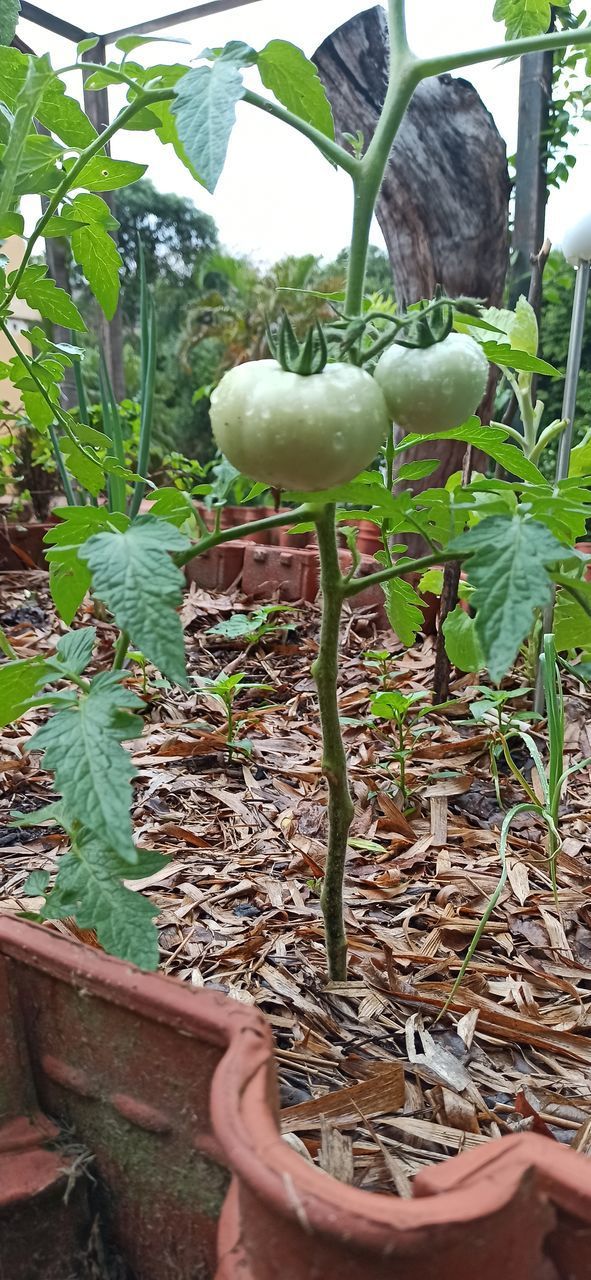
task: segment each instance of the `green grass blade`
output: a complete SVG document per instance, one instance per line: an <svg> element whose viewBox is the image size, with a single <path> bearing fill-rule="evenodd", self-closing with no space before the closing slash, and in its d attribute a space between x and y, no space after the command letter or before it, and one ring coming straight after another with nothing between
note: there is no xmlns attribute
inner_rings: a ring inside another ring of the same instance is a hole
<svg viewBox="0 0 591 1280"><path fill-rule="evenodd" d="M520 812L535 812L544 817L542 806L526 803L522 803L512 807L506 815L502 825L499 849L499 854L502 865L501 875L496 887L487 904L471 942L467 953L451 991L438 1017L442 1017L452 1003L463 980L478 946L489 919L499 900L507 881L508 871L506 849L510 827L513 820Z"/></svg>
<svg viewBox="0 0 591 1280"><path fill-rule="evenodd" d="M125 467L125 455L119 410L108 371L103 350L100 354L99 381L103 422L103 429L111 442L113 455L121 465ZM107 481L107 491L110 510L116 512L125 512L125 481L120 477L113 475L109 475Z"/></svg>
<svg viewBox="0 0 591 1280"><path fill-rule="evenodd" d="M148 288L145 264L145 257L141 240L138 241L140 272L140 322L141 344L141 406L140 429L137 469L139 475L146 478L149 467L153 414L156 366L157 327L155 307ZM137 514L147 486L142 479L136 482L130 505L129 514L133 519Z"/></svg>

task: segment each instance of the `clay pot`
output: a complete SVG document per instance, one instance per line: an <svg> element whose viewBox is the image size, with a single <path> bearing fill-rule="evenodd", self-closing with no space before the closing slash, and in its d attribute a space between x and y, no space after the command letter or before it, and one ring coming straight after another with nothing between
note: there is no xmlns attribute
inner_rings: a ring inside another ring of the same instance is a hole
<svg viewBox="0 0 591 1280"><path fill-rule="evenodd" d="M212 1088L212 1114L215 1131L235 1176L220 1219L218 1280L321 1280L473 1280L497 1280L501 1274L508 1280L588 1280L591 1251L591 1165L587 1159L548 1139L524 1134L505 1138L426 1170L414 1181L412 1201L367 1192L339 1183L303 1159L281 1138L276 1115L275 1089L266 1047L262 1044L246 1063L234 1044L215 1075Z"/></svg>
<svg viewBox="0 0 591 1280"><path fill-rule="evenodd" d="M315 544L315 532L313 531L302 533L292 533L290 526L280 526L277 531L278 539L277 538L278 545L289 549L298 548L305 548Z"/></svg>
<svg viewBox="0 0 591 1280"><path fill-rule="evenodd" d="M222 507L220 521L221 529L234 529L239 525L250 525L257 520L265 520L266 516L272 516L271 509L264 507ZM242 540L251 543L261 543L267 548L271 542L271 529L266 529L259 534L244 534ZM206 511L205 516L206 524L212 529L214 522L211 511Z"/></svg>
<svg viewBox="0 0 591 1280"><path fill-rule="evenodd" d="M32 521L26 524L13 523L3 519L0 522L0 571L12 571L26 569L47 569L43 540L45 535L55 524L55 520L43 523Z"/></svg>
<svg viewBox="0 0 591 1280"><path fill-rule="evenodd" d="M360 554L374 557L376 553L383 550L383 542L380 527L370 520L361 520L359 524L359 530L357 540L357 548Z"/></svg>
<svg viewBox="0 0 591 1280"><path fill-rule="evenodd" d="M57 935L51 930L5 918L0 923L0 1276L9 1280L60 1280L88 1273L80 1264L98 1212L106 1246L126 1263L117 1274L131 1273L139 1280L209 1280L214 1273L216 1224L228 1183L219 1144L212 1130L209 1105L212 1080L230 1045L245 1064L258 1065L261 1045L271 1062L271 1036L260 1014L217 993L197 992L173 980L140 973L131 966ZM92 1181L75 1174L74 1165L82 1144L92 1155ZM64 1146L46 1148L61 1132Z"/></svg>
<svg viewBox="0 0 591 1280"><path fill-rule="evenodd" d="M591 556L591 542L578 542L576 545L576 550L587 556ZM591 562L585 572L585 581L591 581Z"/></svg>

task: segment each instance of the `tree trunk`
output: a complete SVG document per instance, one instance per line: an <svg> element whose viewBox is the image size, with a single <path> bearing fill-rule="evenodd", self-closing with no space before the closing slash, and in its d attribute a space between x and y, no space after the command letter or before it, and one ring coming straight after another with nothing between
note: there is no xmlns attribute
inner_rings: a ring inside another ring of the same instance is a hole
<svg viewBox="0 0 591 1280"><path fill-rule="evenodd" d="M445 75L423 82L416 91L393 148L377 208L377 215L391 261L397 300L400 306L433 296L437 283L451 296L468 295L498 306L502 301L509 260L508 208L510 189L505 143L473 86L465 80ZM385 95L387 79L387 30L384 10L380 5L353 18L328 37L313 56L333 107L337 135L361 129L367 142L372 136ZM442 483L462 466L465 444L450 441L409 449L404 461L420 457L442 458L437 473L413 485L415 492ZM480 415L489 420L494 392L494 374Z"/></svg>

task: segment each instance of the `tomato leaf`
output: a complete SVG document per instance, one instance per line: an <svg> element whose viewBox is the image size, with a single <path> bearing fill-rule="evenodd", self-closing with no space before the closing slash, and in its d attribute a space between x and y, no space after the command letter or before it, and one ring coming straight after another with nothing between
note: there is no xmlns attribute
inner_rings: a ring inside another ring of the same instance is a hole
<svg viewBox="0 0 591 1280"><path fill-rule="evenodd" d="M38 730L29 743L29 750L44 752L44 767L54 772L57 788L63 797L65 811L69 819L91 830L99 843L106 849L113 849L127 862L137 862L137 852L133 846L130 810L132 799L131 781L135 772L128 753L121 746L121 742L141 736L143 722L134 712L144 705L137 696L122 686L120 672L103 672L92 680L89 693L84 693L72 704L58 711Z"/></svg>
<svg viewBox="0 0 591 1280"><path fill-rule="evenodd" d="M130 185L142 177L146 171L146 165L128 161L113 159L104 155L98 155L89 160L75 180L74 184L75 188L83 188L90 192L102 192L115 190ZM71 167L74 162L70 161L66 168Z"/></svg>
<svg viewBox="0 0 591 1280"><path fill-rule="evenodd" d="M183 633L177 610L181 603L184 578L182 571L175 565L169 553L184 551L190 546L188 540L172 525L151 516L141 516L123 533L104 532L91 537L79 552L91 569L93 589L112 611L118 626L129 634L133 642L162 673L182 685L186 685Z"/></svg>
<svg viewBox="0 0 591 1280"><path fill-rule="evenodd" d="M423 612L425 605L410 582L400 578L382 584L388 618L394 632L406 647L412 646L422 627L424 619Z"/></svg>
<svg viewBox="0 0 591 1280"><path fill-rule="evenodd" d="M20 717L28 710L48 669L45 660L39 656L34 658L7 662L0 665L0 728L4 727Z"/></svg>
<svg viewBox="0 0 591 1280"><path fill-rule="evenodd" d="M543 524L516 515L511 517L495 516L483 520L475 528L455 539L446 550L461 553L466 559L466 570L469 582L475 589L470 601L476 610L476 635L492 679L496 682L510 669L521 643L532 627L535 609L546 605L551 600L551 581L546 567L569 554Z"/></svg>
<svg viewBox="0 0 591 1280"><path fill-rule="evenodd" d="M550 0L496 0L493 17L497 21L505 23L506 29L506 39L511 40L546 33L550 28L552 12Z"/></svg>
<svg viewBox="0 0 591 1280"><path fill-rule="evenodd" d="M57 645L57 660L69 675L78 676L84 672L91 660L96 639L96 628L89 626L75 631L70 631L60 638Z"/></svg>
<svg viewBox="0 0 591 1280"><path fill-rule="evenodd" d="M243 97L244 87L240 66L229 60L220 58L211 66L201 66L188 71L176 84L176 98L172 108L180 140L190 161L208 191L214 192L224 167L229 141L235 122L237 102Z"/></svg>
<svg viewBox="0 0 591 1280"><path fill-rule="evenodd" d="M557 652L565 652L578 647L587 651L591 648L591 618L579 602L568 591L561 588L558 592L553 625L553 629ZM587 598L591 607L591 584L583 582L576 582L577 590Z"/></svg>
<svg viewBox="0 0 591 1280"><path fill-rule="evenodd" d="M100 196L90 193L77 196L72 206L72 211L77 218L83 219L83 225L76 226L71 235L71 247L74 258L82 269L91 289L107 318L112 319L117 306L120 286L119 271L123 264L121 256L109 231L116 224L106 203Z"/></svg>
<svg viewBox="0 0 591 1280"><path fill-rule="evenodd" d="M105 507L60 507L57 512L61 522L49 530L43 541L48 548L46 555L50 568L50 589L54 603L60 616L66 623L70 624L91 585L91 575L86 562L79 558L79 549L94 533L110 530L123 531L130 523L125 515L109 513Z"/></svg>
<svg viewBox="0 0 591 1280"><path fill-rule="evenodd" d="M508 472L534 484L544 483L544 478L536 466L525 457L518 447L506 443L507 431L502 426L482 426L478 418L472 418L463 426L445 431L423 434L414 433L405 437L397 447L397 452L405 450L420 442L448 439L456 439L473 445L484 452L496 462L503 466Z"/></svg>
<svg viewBox="0 0 591 1280"><path fill-rule="evenodd" d="M38 310L45 318L64 327L80 331L86 331L86 326L78 309L68 294L57 286L52 278L47 276L47 267L31 263L25 268L17 290L17 296L33 308ZM9 282L15 277L10 275Z"/></svg>
<svg viewBox="0 0 591 1280"><path fill-rule="evenodd" d="M556 377L560 376L560 371L546 361L521 350L514 348L508 343L498 343L491 340L482 344L483 351L490 361L502 368L510 368L515 370L541 374L547 376Z"/></svg>
<svg viewBox="0 0 591 1280"><path fill-rule="evenodd" d="M9 46L13 39L16 29L20 12L20 0L0 0L0 45Z"/></svg>
<svg viewBox="0 0 591 1280"><path fill-rule="evenodd" d="M141 857L137 867L132 868L113 852L105 849L94 833L85 835L59 860L56 882L46 901L41 913L44 918L53 920L73 916L81 929L94 929L100 943L107 952L147 970L156 970L158 963L158 936L153 922L158 910L146 897L125 887L122 880L138 870L143 876L151 873Z"/></svg>
<svg viewBox="0 0 591 1280"><path fill-rule="evenodd" d="M53 74L47 59L30 58L24 82L16 99L13 118L7 142L2 159L2 167L0 181L0 216L9 212L15 190L21 159L29 133L34 131L33 121L48 82Z"/></svg>
<svg viewBox="0 0 591 1280"><path fill-rule="evenodd" d="M262 82L287 109L319 130L331 139L335 138L335 129L331 107L316 67L297 46L285 40L271 40L258 56L258 67Z"/></svg>
<svg viewBox="0 0 591 1280"><path fill-rule="evenodd" d="M474 618L458 605L447 617L443 623L442 628L445 638L445 647L450 662L460 670L464 672L476 673L484 668L485 664L476 633Z"/></svg>

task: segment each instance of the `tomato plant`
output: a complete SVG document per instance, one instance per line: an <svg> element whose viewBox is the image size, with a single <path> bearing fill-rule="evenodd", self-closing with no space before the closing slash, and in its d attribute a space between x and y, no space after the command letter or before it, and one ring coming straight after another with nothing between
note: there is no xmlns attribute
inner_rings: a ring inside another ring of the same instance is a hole
<svg viewBox="0 0 591 1280"><path fill-rule="evenodd" d="M81 333L85 324L73 300L35 259L42 237L63 236L107 318L117 307L121 259L112 236L116 225L103 195L138 179L145 166L111 157L107 146L118 132L137 128L154 133L210 192L216 191L239 102L300 133L351 180L354 212L346 295L327 331L310 335L296 351L287 327L279 343L280 362L248 366L227 375L214 398L214 427L232 462L265 484L302 492L299 507L248 524L248 532L304 521L315 525L320 549L323 608L319 651L314 667L323 737L323 767L328 789L327 863L321 898L331 979L344 980L348 965L342 901L345 858L353 811L337 699L339 632L343 603L372 583L384 584L393 626L410 641L421 621L420 598L404 577L450 560L463 561L470 582L479 651L495 682L508 669L538 610L549 602L556 581L591 613L566 521L547 522L544 496L528 504L529 488L545 484L535 463L540 444L536 406L530 405L525 449L506 426L483 427L472 415L484 386L487 360L518 373L533 368L527 338L507 331L500 316L487 321L471 300L435 299L405 314L372 315L363 302L370 230L390 151L416 88L423 80L469 66L541 50L589 46L591 26L546 34L551 14L547 0L497 0L495 15L506 24L508 39L491 47L420 58L410 48L406 33L405 0L387 0L391 77L374 136L351 147L336 140L331 108L313 63L291 43L276 39L258 51L239 41L203 53L197 64L140 65L129 56L145 40L120 41L108 66L88 61L92 45L82 41L74 69L84 72L89 93L116 84L128 95L125 104L100 137L49 61L10 48L18 5L9 6L0 36L0 239L24 232L20 197L41 194L44 210L25 242L23 261L13 272L0 265L0 328L14 355L0 370L17 387L32 425L51 445L69 504L51 537L52 591L61 616L69 623L89 587L101 599L119 631L110 671L90 676L95 636L90 626L62 637L53 656L18 660L3 636L0 686L3 723L41 704L50 714L31 742L53 771L60 800L32 820L57 822L69 843L41 914L52 919L73 914L82 928L94 927L104 947L149 967L158 963L153 906L123 882L152 873L155 856L136 849L129 813L133 768L122 743L140 736L142 702L125 684L130 642L171 681L186 683L180 605L184 564L211 547L240 536L243 528L207 530L196 518L191 496L175 488L156 493L152 514L140 515L149 454L150 366L155 350L155 317L145 310L141 439L136 474L124 465L117 409L106 386L102 431L62 406L64 372L81 357L78 349L52 341L40 325L31 330L32 356L22 352L7 322L14 297L39 311L44 320ZM476 522L452 484L414 497L403 486L417 474L403 454L417 439L458 438L481 448L518 480L481 497ZM381 524L386 534L382 567L369 578L341 571L336 542L336 509L344 504ZM401 442L389 431L384 456L387 479L369 470L389 422L397 414L411 431ZM430 552L414 561L405 556L404 534L420 532ZM479 323L496 335L473 346ZM412 339L429 321L432 344ZM256 71L265 93L250 87ZM430 392L423 403L418 392L422 381ZM215 502L213 487L196 486Z"/></svg>

